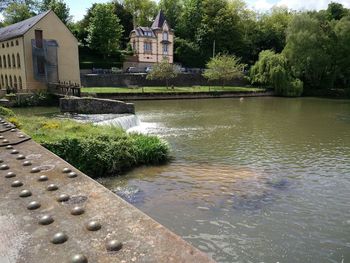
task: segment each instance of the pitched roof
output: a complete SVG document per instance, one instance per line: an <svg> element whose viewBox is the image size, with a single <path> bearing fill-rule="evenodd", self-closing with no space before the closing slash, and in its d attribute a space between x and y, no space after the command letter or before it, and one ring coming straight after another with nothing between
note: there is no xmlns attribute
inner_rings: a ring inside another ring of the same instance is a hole
<svg viewBox="0 0 350 263"><path fill-rule="evenodd" d="M152 29L161 28L162 28L164 23L166 20L164 13L160 10L153 23L151 27Z"/></svg>
<svg viewBox="0 0 350 263"><path fill-rule="evenodd" d="M38 15L22 21L8 26L6 27L0 28L0 42L3 41L15 38L21 36L22 36L36 24L52 10L48 11Z"/></svg>

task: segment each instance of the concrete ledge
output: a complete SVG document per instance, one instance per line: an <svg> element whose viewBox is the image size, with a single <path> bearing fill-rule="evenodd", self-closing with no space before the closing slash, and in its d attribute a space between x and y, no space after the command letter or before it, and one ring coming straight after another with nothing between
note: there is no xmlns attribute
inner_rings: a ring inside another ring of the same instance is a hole
<svg viewBox="0 0 350 263"><path fill-rule="evenodd" d="M133 114L135 113L135 109L133 104L115 100L83 97L84 98L74 97L69 97L65 98L60 98L60 110L63 112L70 112L84 114L122 114L126 113Z"/></svg>
<svg viewBox="0 0 350 263"><path fill-rule="evenodd" d="M0 262L5 263L23 262L28 263L45 263L86 262L90 263L131 262L161 262L205 263L215 262L206 255L193 247L158 223L99 184L63 160L30 139L25 141L18 136L25 136L18 129L2 131L1 135L9 142L0 147L0 258ZM87 260L83 261L72 260L77 255ZM56 233L62 233L60 237L55 239ZM68 198L61 198L64 194ZM19 156L23 155L25 159Z"/></svg>
<svg viewBox="0 0 350 263"><path fill-rule="evenodd" d="M94 93L93 95L97 98L121 100L125 101L144 100L162 100L183 99L197 99L220 98L229 98L252 97L274 96L274 91L258 92L231 92L185 92L163 93Z"/></svg>

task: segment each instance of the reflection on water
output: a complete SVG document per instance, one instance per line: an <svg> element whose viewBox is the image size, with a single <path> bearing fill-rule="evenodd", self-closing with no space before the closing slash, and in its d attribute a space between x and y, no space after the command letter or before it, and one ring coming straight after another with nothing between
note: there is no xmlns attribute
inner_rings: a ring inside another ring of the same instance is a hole
<svg viewBox="0 0 350 263"><path fill-rule="evenodd" d="M319 99L252 98L241 101L234 99L136 102L136 108L142 124L132 129L161 136L170 143L174 159L170 164L159 167L143 167L136 169L124 177L99 179L102 183L200 249L210 254L219 262L343 262L350 262L350 102Z"/></svg>

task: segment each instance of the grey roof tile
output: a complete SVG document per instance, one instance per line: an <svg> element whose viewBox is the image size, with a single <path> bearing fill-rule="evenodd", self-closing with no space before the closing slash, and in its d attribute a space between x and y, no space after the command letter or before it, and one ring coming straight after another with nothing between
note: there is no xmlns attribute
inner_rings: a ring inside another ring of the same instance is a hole
<svg viewBox="0 0 350 263"><path fill-rule="evenodd" d="M38 15L22 21L8 26L6 27L0 28L0 42L3 41L15 38L21 36L22 36L36 24L44 17L50 12L50 10L48 11Z"/></svg>

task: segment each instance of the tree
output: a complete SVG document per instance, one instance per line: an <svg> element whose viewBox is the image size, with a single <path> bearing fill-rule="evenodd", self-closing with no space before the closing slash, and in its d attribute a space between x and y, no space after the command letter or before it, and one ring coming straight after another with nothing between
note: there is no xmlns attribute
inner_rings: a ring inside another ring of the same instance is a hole
<svg viewBox="0 0 350 263"><path fill-rule="evenodd" d="M284 96L300 96L303 91L303 84L300 80L295 78L291 75L291 71L286 58L283 54L277 54L271 50L264 50L259 55L259 59L251 69L250 72L250 79L252 84L272 87L277 95Z"/></svg>
<svg viewBox="0 0 350 263"><path fill-rule="evenodd" d="M123 35L121 46L123 48L127 48L127 45L129 41L129 35L130 33L133 29L133 17L131 13L126 9L124 5L115 0L113 3L115 7L115 13L120 20L120 24L122 25L124 30Z"/></svg>
<svg viewBox="0 0 350 263"><path fill-rule="evenodd" d="M202 55L208 60L213 51L213 44L215 40L216 53L240 54L243 48L242 43L242 30L239 26L239 16L228 4L228 0L203 0L203 15L200 28L198 29L197 36L197 41L202 51Z"/></svg>
<svg viewBox="0 0 350 263"><path fill-rule="evenodd" d="M4 25L10 25L21 21L29 18L33 16L34 15L30 10L29 6L23 3L12 3L4 10L3 14L4 18Z"/></svg>
<svg viewBox="0 0 350 263"><path fill-rule="evenodd" d="M176 36L174 44L175 48L175 52L174 52L176 61L181 61L181 62L184 66L191 67L203 67L204 64L205 66L205 62L201 54L199 46L195 43L184 39L178 38Z"/></svg>
<svg viewBox="0 0 350 263"><path fill-rule="evenodd" d="M179 16L176 27L175 26L176 35L181 38L184 39L189 40L193 42L196 40L196 33L198 29L200 26L202 18L202 0L183 0L184 4L182 12Z"/></svg>
<svg viewBox="0 0 350 263"><path fill-rule="evenodd" d="M288 27L286 45L283 51L283 53L288 60L293 70L293 75L301 79L308 88L315 89L325 89L332 88L334 82L333 78L332 51L332 42L328 35L328 26L322 27L317 19L307 14L301 14L295 16Z"/></svg>
<svg viewBox="0 0 350 263"><path fill-rule="evenodd" d="M106 4L97 4L92 11L92 15L88 29L88 42L90 48L96 50L102 54L105 58L110 55L114 52L116 52L119 47L120 41L123 31L123 29L119 22L120 22L119 18L115 14L114 6L110 3Z"/></svg>
<svg viewBox="0 0 350 263"><path fill-rule="evenodd" d="M209 80L222 80L222 86L224 87L226 82L230 80L238 78L243 77L243 72L246 65L241 63L239 58L232 55L223 54L219 54L211 59L207 64L207 68L203 74L203 76Z"/></svg>
<svg viewBox="0 0 350 263"><path fill-rule="evenodd" d="M68 24L71 21L70 10L67 4L62 0L43 0L41 4L41 11L45 11L50 10L54 11L64 24Z"/></svg>
<svg viewBox="0 0 350 263"><path fill-rule="evenodd" d="M175 78L178 74L179 72L175 65L169 63L167 59L163 59L162 62L159 63L155 65L150 73L149 72L146 78L150 80L158 79L161 80L165 80L167 89L169 85L169 80Z"/></svg>
<svg viewBox="0 0 350 263"><path fill-rule="evenodd" d="M176 28L180 15L181 17L183 7L183 3L182 0L160 0L159 4L159 8L163 11L169 24L170 24L171 28Z"/></svg>
<svg viewBox="0 0 350 263"><path fill-rule="evenodd" d="M157 5L154 1L150 0L124 0L124 5L127 11L128 10L133 16L133 22L134 28L138 26L149 26L156 15L158 10Z"/></svg>

